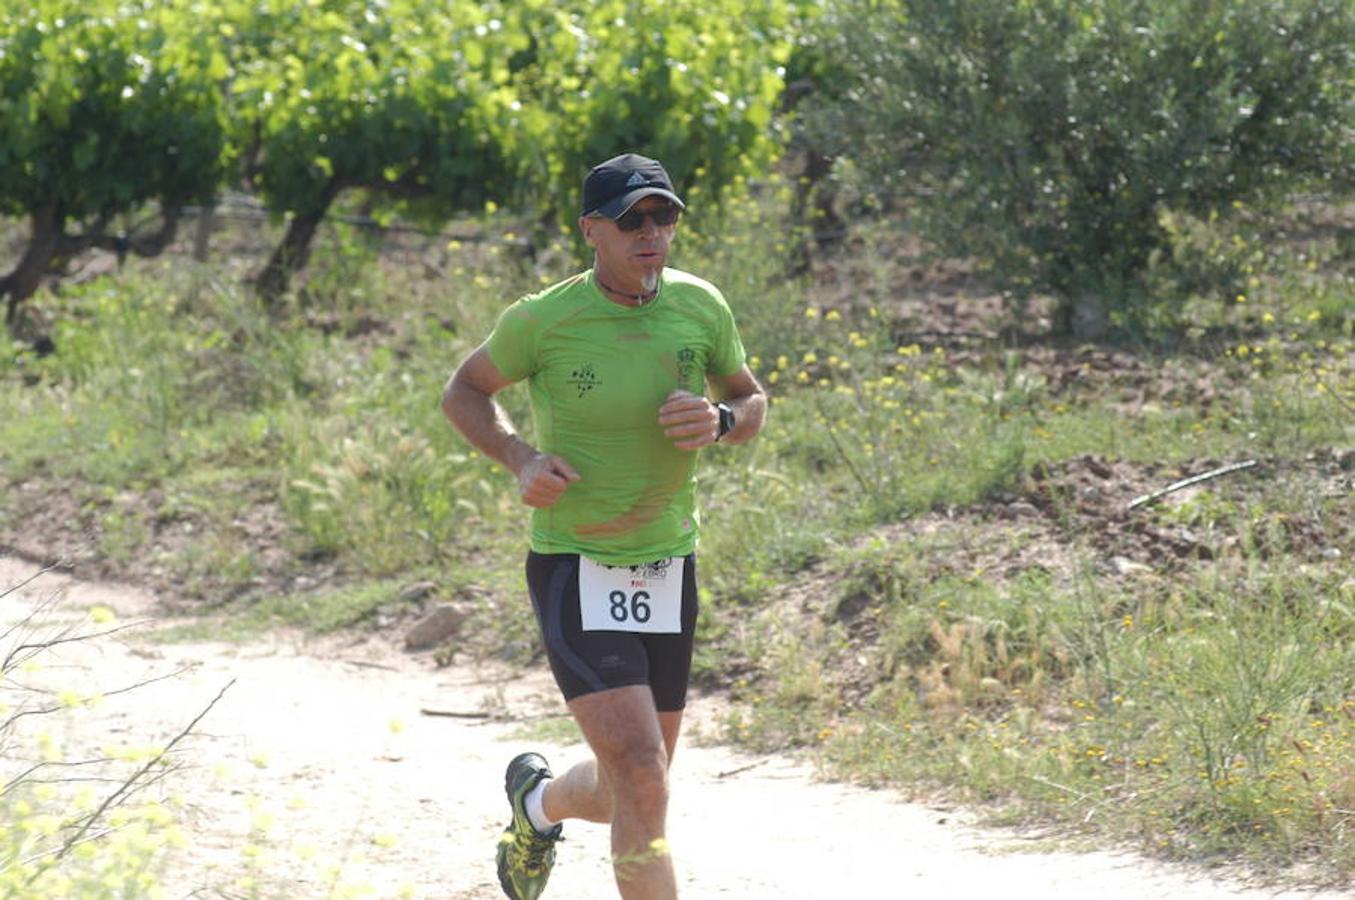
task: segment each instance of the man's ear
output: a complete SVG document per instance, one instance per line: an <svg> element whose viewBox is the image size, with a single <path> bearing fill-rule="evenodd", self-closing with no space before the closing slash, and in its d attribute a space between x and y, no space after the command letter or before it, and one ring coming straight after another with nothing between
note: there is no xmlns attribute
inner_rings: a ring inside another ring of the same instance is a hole
<svg viewBox="0 0 1355 900"><path fill-rule="evenodd" d="M578 226L587 245L591 247L595 246L593 237L591 233L595 221L592 217L582 216L578 220Z"/></svg>

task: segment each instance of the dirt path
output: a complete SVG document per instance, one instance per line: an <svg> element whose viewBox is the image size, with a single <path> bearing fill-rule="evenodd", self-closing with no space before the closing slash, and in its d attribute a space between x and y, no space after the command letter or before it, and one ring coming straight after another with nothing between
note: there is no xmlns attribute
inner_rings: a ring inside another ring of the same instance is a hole
<svg viewBox="0 0 1355 900"><path fill-rule="evenodd" d="M503 765L521 746L532 745L561 767L582 756L580 745L561 743L553 688L544 676L430 667L430 662L371 640L340 644L280 636L252 644L153 642L154 622L118 637L63 649L56 664L33 675L50 685L103 691L185 669L184 673L105 700L67 741L161 744L177 733L228 684L232 685L183 745L183 765L167 786L184 810L186 845L169 873L170 897L328 897L499 898L491 855L506 809L501 790ZM675 763L670 833L685 897L771 898L1037 896L1045 898L1335 898L1328 894L1249 889L1215 876L1122 853L1053 851L1030 837L972 826L964 813L896 802L888 794L817 782L808 767L790 760L758 758L684 739ZM155 599L132 588L72 582L49 574L0 601L0 632L60 588L59 619L78 620L94 603L111 607L123 622L154 615ZM547 897L556 900L613 897L604 829L572 822ZM35 572L27 563L0 559L0 590ZM495 719L426 716L427 708L471 714L495 712Z"/></svg>

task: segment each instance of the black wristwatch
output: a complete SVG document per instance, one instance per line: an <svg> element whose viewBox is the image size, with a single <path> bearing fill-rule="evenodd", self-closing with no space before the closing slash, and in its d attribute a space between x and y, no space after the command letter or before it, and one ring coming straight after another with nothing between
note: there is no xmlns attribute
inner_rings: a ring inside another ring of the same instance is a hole
<svg viewBox="0 0 1355 900"><path fill-rule="evenodd" d="M736 424L736 419L735 414L731 406L728 403L720 402L715 405L719 415L719 423L716 441L720 440L734 428Z"/></svg>

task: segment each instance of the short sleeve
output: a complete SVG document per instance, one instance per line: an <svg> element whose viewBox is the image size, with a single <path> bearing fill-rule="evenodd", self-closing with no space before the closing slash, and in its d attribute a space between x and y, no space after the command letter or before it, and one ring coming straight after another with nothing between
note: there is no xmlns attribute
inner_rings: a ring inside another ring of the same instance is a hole
<svg viewBox="0 0 1355 900"><path fill-rule="evenodd" d="M746 355L732 312L723 297L717 293L718 307L717 330L714 352L710 364L710 370L715 374L721 376L731 376L739 372L745 363Z"/></svg>
<svg viewBox="0 0 1355 900"><path fill-rule="evenodd" d="M519 381L531 375L535 370L536 320L525 303L519 300L502 313L486 344L488 355L503 376L511 381Z"/></svg>

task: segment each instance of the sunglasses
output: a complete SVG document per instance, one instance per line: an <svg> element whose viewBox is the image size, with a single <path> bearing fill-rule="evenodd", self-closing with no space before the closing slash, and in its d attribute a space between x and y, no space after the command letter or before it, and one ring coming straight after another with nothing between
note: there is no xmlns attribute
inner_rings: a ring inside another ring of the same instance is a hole
<svg viewBox="0 0 1355 900"><path fill-rule="evenodd" d="M642 211L633 207L614 220L615 224L620 231L627 232L632 232L640 229L645 219L650 217L656 226L661 227L669 226L676 223L682 210L674 204L665 205Z"/></svg>

